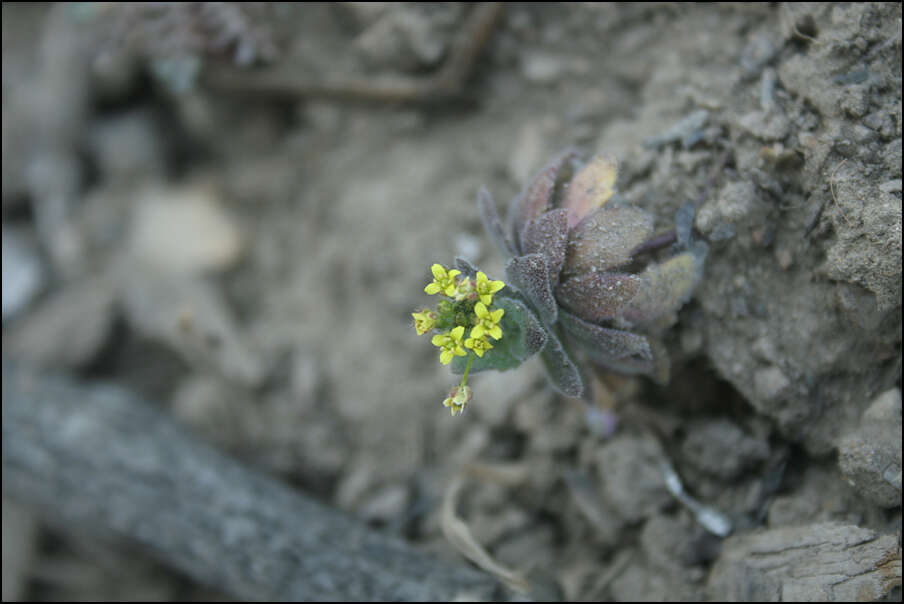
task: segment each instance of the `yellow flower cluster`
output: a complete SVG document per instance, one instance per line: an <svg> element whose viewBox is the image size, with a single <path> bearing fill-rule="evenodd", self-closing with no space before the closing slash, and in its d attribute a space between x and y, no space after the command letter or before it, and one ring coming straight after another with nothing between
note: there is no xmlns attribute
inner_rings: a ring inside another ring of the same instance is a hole
<svg viewBox="0 0 904 604"><path fill-rule="evenodd" d="M504 336L500 323L505 310L491 308L494 295L506 286L503 281L491 281L482 271L478 271L474 279L468 276L461 276L461 270L449 270L439 264L433 264L431 268L433 279L423 290L430 295L442 294L445 298L439 302L436 310L425 309L412 313L417 334L422 335L434 330L440 332L432 337L432 344L440 348L440 362L446 366L457 356L469 356L461 384L455 387L444 402L444 406L450 407L453 415L462 411L471 397L471 391L466 382L474 355L480 357L493 348L489 338L498 341ZM466 329L471 329L466 339Z"/></svg>
<svg viewBox="0 0 904 604"><path fill-rule="evenodd" d="M431 269L434 280L425 287L425 292L432 295L442 293L453 301L465 303L471 329L467 339L464 339L465 325L459 324L447 331L433 336L432 343L441 349L440 362L448 365L454 356L466 356L465 348L472 350L478 357L482 357L487 351L493 348L487 336L499 341L502 336L502 330L499 323L504 313L503 309L489 310L488 305L492 304L493 295L506 285L501 281L492 281L481 271L477 272L475 281L468 277L457 279L461 272L455 269L449 270L437 263L432 265ZM418 335L425 334L437 325L438 312L423 310L412 314Z"/></svg>

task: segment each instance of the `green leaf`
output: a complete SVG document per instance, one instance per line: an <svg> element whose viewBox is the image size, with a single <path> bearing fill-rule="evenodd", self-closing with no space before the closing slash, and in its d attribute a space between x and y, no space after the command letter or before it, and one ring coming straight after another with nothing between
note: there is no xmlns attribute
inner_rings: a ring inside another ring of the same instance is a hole
<svg viewBox="0 0 904 604"><path fill-rule="evenodd" d="M503 308L505 312L500 322L503 333L501 340L493 341L493 348L485 353L483 357L475 357L471 367L471 373L489 370L508 370L519 366L527 359L541 350L547 341L548 335L539 320L524 302L511 295L497 294L494 298L492 309ZM452 373L463 374L467 362L467 356L454 358L452 364Z"/></svg>

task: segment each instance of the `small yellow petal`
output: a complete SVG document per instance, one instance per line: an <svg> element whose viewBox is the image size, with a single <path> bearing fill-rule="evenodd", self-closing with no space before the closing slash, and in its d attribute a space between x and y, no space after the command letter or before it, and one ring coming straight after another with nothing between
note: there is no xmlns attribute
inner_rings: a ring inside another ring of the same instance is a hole
<svg viewBox="0 0 904 604"><path fill-rule="evenodd" d="M427 285L424 290L426 293L432 295L438 293L441 289L438 284L434 282Z"/></svg>
<svg viewBox="0 0 904 604"><path fill-rule="evenodd" d="M452 339L457 342L460 342L463 336L464 332L464 326L458 326L451 330L449 334Z"/></svg>
<svg viewBox="0 0 904 604"><path fill-rule="evenodd" d="M486 331L482 325L479 324L472 328L470 335L471 338L482 338Z"/></svg>
<svg viewBox="0 0 904 604"><path fill-rule="evenodd" d="M489 314L488 310L485 304L481 301L476 303L474 307L474 311L477 316L482 319L485 319Z"/></svg>
<svg viewBox="0 0 904 604"><path fill-rule="evenodd" d="M502 330L498 325L494 325L488 332L489 335L495 339L498 340L502 337Z"/></svg>
<svg viewBox="0 0 904 604"><path fill-rule="evenodd" d="M433 275L435 279L440 280L446 277L446 272L445 268L441 265L436 263L431 266L431 270Z"/></svg>
<svg viewBox="0 0 904 604"><path fill-rule="evenodd" d="M490 282L489 288L491 293L495 293L502 289L505 285L503 281L498 280Z"/></svg>
<svg viewBox="0 0 904 604"><path fill-rule="evenodd" d="M440 360L443 365L447 365L452 361L453 356L452 352L448 350L443 350L441 353Z"/></svg>
<svg viewBox="0 0 904 604"><path fill-rule="evenodd" d="M503 315L504 315L504 309L498 309L490 313L490 318L494 323L498 323Z"/></svg>

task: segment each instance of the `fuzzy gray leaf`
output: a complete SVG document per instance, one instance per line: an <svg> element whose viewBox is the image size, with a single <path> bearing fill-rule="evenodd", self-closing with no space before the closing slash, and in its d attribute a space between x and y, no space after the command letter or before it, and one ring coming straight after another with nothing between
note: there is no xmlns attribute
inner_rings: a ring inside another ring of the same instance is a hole
<svg viewBox="0 0 904 604"><path fill-rule="evenodd" d="M535 253L510 259L505 268L507 283L521 292L534 306L539 312L541 319L548 325L555 323L557 316L557 306L549 279L549 273L545 258L542 254Z"/></svg>
<svg viewBox="0 0 904 604"><path fill-rule="evenodd" d="M585 384L577 365L571 358L564 346L555 334L549 332L546 344L540 354L549 379L556 390L569 397L583 397L587 391Z"/></svg>
<svg viewBox="0 0 904 604"><path fill-rule="evenodd" d="M478 206L482 222L486 231L494 243L505 257L509 257L517 255L517 251L514 244L507 236L491 195L484 186L478 192Z"/></svg>
<svg viewBox="0 0 904 604"><path fill-rule="evenodd" d="M595 270L604 271L626 264L631 258L631 252L649 238L653 230L653 216L642 209L629 206L606 205L590 214L571 230L564 269L564 275L578 275Z"/></svg>
<svg viewBox="0 0 904 604"><path fill-rule="evenodd" d="M621 309L635 297L641 282L640 278L634 275L595 272L572 278L557 287L556 296L561 305L586 321L597 323L616 317Z"/></svg>
<svg viewBox="0 0 904 604"><path fill-rule="evenodd" d="M689 250L658 264L651 264L640 276L640 285L634 298L619 311L620 317L634 324L643 324L675 312L689 300L695 288L702 277L707 248L705 242L695 242Z"/></svg>
<svg viewBox="0 0 904 604"><path fill-rule="evenodd" d="M478 271L478 269L472 265L469 261L465 259L460 257L456 257L455 262L456 268L461 271L462 274L473 279L476 278L476 274Z"/></svg>
<svg viewBox="0 0 904 604"><path fill-rule="evenodd" d="M587 322L568 312L560 310L559 321L563 328L572 338L580 343L595 360L613 361L621 359L631 359L651 361L653 357L648 340L644 336L620 330L604 327Z"/></svg>
<svg viewBox="0 0 904 604"><path fill-rule="evenodd" d="M575 150L569 149L541 170L534 178L524 192L514 199L509 210L509 221L510 233L518 244L519 249L524 252L520 243L523 231L528 221L541 215L552 208L553 199L560 172L578 155Z"/></svg>
<svg viewBox="0 0 904 604"><path fill-rule="evenodd" d="M525 226L522 242L522 249L525 254L540 253L545 257L551 286L555 287L559 280L559 275L565 260L568 237L568 210L563 208L550 211L538 217L529 220Z"/></svg>

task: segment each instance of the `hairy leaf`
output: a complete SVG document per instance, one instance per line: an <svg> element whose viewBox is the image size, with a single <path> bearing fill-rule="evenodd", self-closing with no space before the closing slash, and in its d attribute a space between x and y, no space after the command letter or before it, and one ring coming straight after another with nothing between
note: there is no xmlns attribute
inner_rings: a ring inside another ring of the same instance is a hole
<svg viewBox="0 0 904 604"><path fill-rule="evenodd" d="M691 249L658 264L651 264L640 276L640 285L634 298L620 310L619 317L635 324L648 323L669 313L675 312L689 300L694 289L702 277L707 247L705 243L698 241L692 245Z"/></svg>
<svg viewBox="0 0 904 604"><path fill-rule="evenodd" d="M517 242L521 241L524 228L528 221L539 216L552 208L553 199L560 172L578 155L575 150L567 150L540 171L533 179L525 191L514 199L509 210L509 221L510 233ZM519 242L519 250L524 251Z"/></svg>
<svg viewBox="0 0 904 604"><path fill-rule="evenodd" d="M521 292L539 312L540 317L547 325L551 325L556 321L557 307L550 282L548 269L545 258L542 254L536 253L510 259L505 268L507 282Z"/></svg>
<svg viewBox="0 0 904 604"><path fill-rule="evenodd" d="M517 255L517 251L514 244L507 236L491 195L485 187L481 187L478 193L478 206L482 222L486 231L494 243L501 252L505 258Z"/></svg>
<svg viewBox="0 0 904 604"><path fill-rule="evenodd" d="M565 260L568 235L568 226L567 209L555 209L527 222L522 240L522 249L525 254L540 253L545 257L551 286L553 287L558 283L561 270Z"/></svg>
<svg viewBox="0 0 904 604"><path fill-rule="evenodd" d="M499 294L494 298L493 308L503 308L505 312L500 322L503 333L501 340L492 342L493 348L487 351L483 356L474 358L471 368L471 373L489 370L505 370L514 368L520 365L527 359L541 350L547 342L547 334L539 320L524 302L515 297ZM467 357L454 357L452 364L453 373L462 374L467 364Z"/></svg>
<svg viewBox="0 0 904 604"><path fill-rule="evenodd" d="M619 316L619 311L627 305L637 293L641 280L638 276L612 273L592 272L568 280L557 287L556 296L561 305L586 321L597 323Z"/></svg>
<svg viewBox="0 0 904 604"><path fill-rule="evenodd" d="M617 176L617 161L613 158L595 157L576 174L569 184L561 207L568 209L568 219L569 227L573 227L583 219L587 214L596 209L604 206L614 193L614 187Z"/></svg>
<svg viewBox="0 0 904 604"><path fill-rule="evenodd" d="M570 313L560 310L559 321L566 333L581 344L594 359L600 361L613 361L621 359L631 359L651 361L653 357L648 340L645 336L589 323Z"/></svg>
<svg viewBox="0 0 904 604"><path fill-rule="evenodd" d="M590 214L571 231L568 243L565 263L563 271L564 275L578 275L595 270L604 271L623 265L630 261L632 251L647 240L653 231L653 216L639 207L607 205Z"/></svg>
<svg viewBox="0 0 904 604"><path fill-rule="evenodd" d="M471 278L475 280L478 269L472 265L469 261L465 259L460 257L456 257L455 262L456 268L461 271L463 275Z"/></svg>
<svg viewBox="0 0 904 604"><path fill-rule="evenodd" d="M577 366L562 343L554 333L549 332L546 344L541 352L541 358L546 369L547 375L556 390L569 397L583 397L587 392L584 380Z"/></svg>

